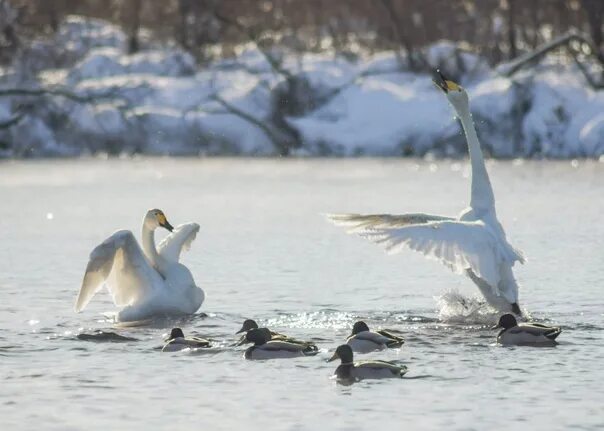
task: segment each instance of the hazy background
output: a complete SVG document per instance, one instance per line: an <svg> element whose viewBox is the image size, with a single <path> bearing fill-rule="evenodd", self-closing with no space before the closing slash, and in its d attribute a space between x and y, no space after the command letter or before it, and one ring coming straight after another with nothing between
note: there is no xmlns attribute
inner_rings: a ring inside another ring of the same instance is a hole
<svg viewBox="0 0 604 431"><path fill-rule="evenodd" d="M473 111L486 151L495 157L599 158L604 152L604 55L603 32L604 2L597 0L375 0L344 1L340 0L197 0L0 0L0 157L72 156L85 154L276 155L305 155L460 156L467 151L460 130L445 102L430 84L430 72L437 67L467 87L473 99Z"/></svg>

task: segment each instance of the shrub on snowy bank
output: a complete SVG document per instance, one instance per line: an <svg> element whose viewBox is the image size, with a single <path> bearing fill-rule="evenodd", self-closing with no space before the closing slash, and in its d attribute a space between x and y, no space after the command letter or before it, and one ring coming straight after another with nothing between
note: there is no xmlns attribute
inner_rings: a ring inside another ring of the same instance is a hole
<svg viewBox="0 0 604 431"><path fill-rule="evenodd" d="M174 47L166 48L154 44L150 39L143 43L141 53L126 55L125 36L119 28L102 21L69 16L52 40L34 42L10 69L0 72L0 90L12 88L62 88L78 97L72 98L54 94L0 96L0 125L19 114L21 119L13 126L0 129L0 155L4 157L25 157L90 154L95 152L160 154L325 155L346 156L369 155L393 156L414 155L458 156L467 153L463 136L443 95L435 89L428 74L409 73L396 55L387 52L353 59L326 54L281 54L278 61L268 61L267 54L253 45L241 46L236 57L198 67L190 55ZM604 154L604 91L591 90L575 67L546 63L508 79L499 75L481 58L445 41L424 49L427 66L438 67L459 78L471 95L473 115L486 152L496 157L597 157Z"/></svg>

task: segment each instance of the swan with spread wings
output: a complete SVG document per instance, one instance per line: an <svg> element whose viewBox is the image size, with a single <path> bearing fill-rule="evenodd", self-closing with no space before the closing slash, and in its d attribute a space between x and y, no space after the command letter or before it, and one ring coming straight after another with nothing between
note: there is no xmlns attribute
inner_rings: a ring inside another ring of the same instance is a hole
<svg viewBox="0 0 604 431"><path fill-rule="evenodd" d="M155 317L193 314L199 309L205 297L203 290L197 286L188 268L179 262L180 252L189 248L199 230L199 225L195 223L183 224L175 228L169 223L164 213L158 209L152 209L147 212L143 220L142 231L142 248L140 247L131 231L123 230L117 231L92 251L75 306L75 312L81 312L95 295L105 284L116 306L123 308L116 314L118 322L129 322L145 320ZM167 229L170 233L156 248L154 233L159 226Z"/></svg>
<svg viewBox="0 0 604 431"><path fill-rule="evenodd" d="M383 246L391 253L395 253L407 247L439 261L456 272L467 275L476 285L488 303L498 310L522 314L518 302L518 287L512 269L515 262L525 263L523 255L509 244L504 231L496 216L494 195L475 128L471 117L468 96L463 87L444 77L438 70L433 81L445 94L460 119L468 144L471 167L471 193L470 206L456 218L419 213L399 215L381 214L364 215L358 214L331 214L327 216L336 224L346 226L349 230Z"/></svg>

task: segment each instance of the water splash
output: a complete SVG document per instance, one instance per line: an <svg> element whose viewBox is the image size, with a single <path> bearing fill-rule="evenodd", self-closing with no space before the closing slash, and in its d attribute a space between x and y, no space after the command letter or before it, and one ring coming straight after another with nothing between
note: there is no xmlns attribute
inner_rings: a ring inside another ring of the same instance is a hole
<svg viewBox="0 0 604 431"><path fill-rule="evenodd" d="M452 289L440 296L435 298L439 307L438 314L439 320L446 323L477 324L488 325L496 323L500 313L496 310L492 308L484 301L477 297L466 297L456 290Z"/></svg>

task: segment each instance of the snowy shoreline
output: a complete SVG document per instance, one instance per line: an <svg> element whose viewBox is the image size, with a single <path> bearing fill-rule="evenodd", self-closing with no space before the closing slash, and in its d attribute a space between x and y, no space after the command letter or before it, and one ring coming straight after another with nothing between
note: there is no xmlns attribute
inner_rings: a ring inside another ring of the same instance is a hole
<svg viewBox="0 0 604 431"><path fill-rule="evenodd" d="M0 72L0 91L18 88L60 90L36 95L0 96L0 124L19 117L15 125L0 130L0 158L74 157L98 154L193 156L399 157L461 158L467 151L461 129L443 95L433 87L430 75L405 71L394 53L381 53L350 59L332 54L282 54L279 71L268 62L265 54L252 45L240 46L236 57L198 66L190 55L174 47L166 48L149 42L138 54L126 55L126 38L120 28L99 20L68 17L52 40L36 41L19 63ZM458 78L470 93L473 117L486 155L503 159L525 158L546 159L599 158L604 155L604 91L592 91L575 64L561 65L545 59L540 65L506 78L488 66L485 60L447 41L426 47L425 56L431 64ZM28 74L18 72L27 66Z"/></svg>

